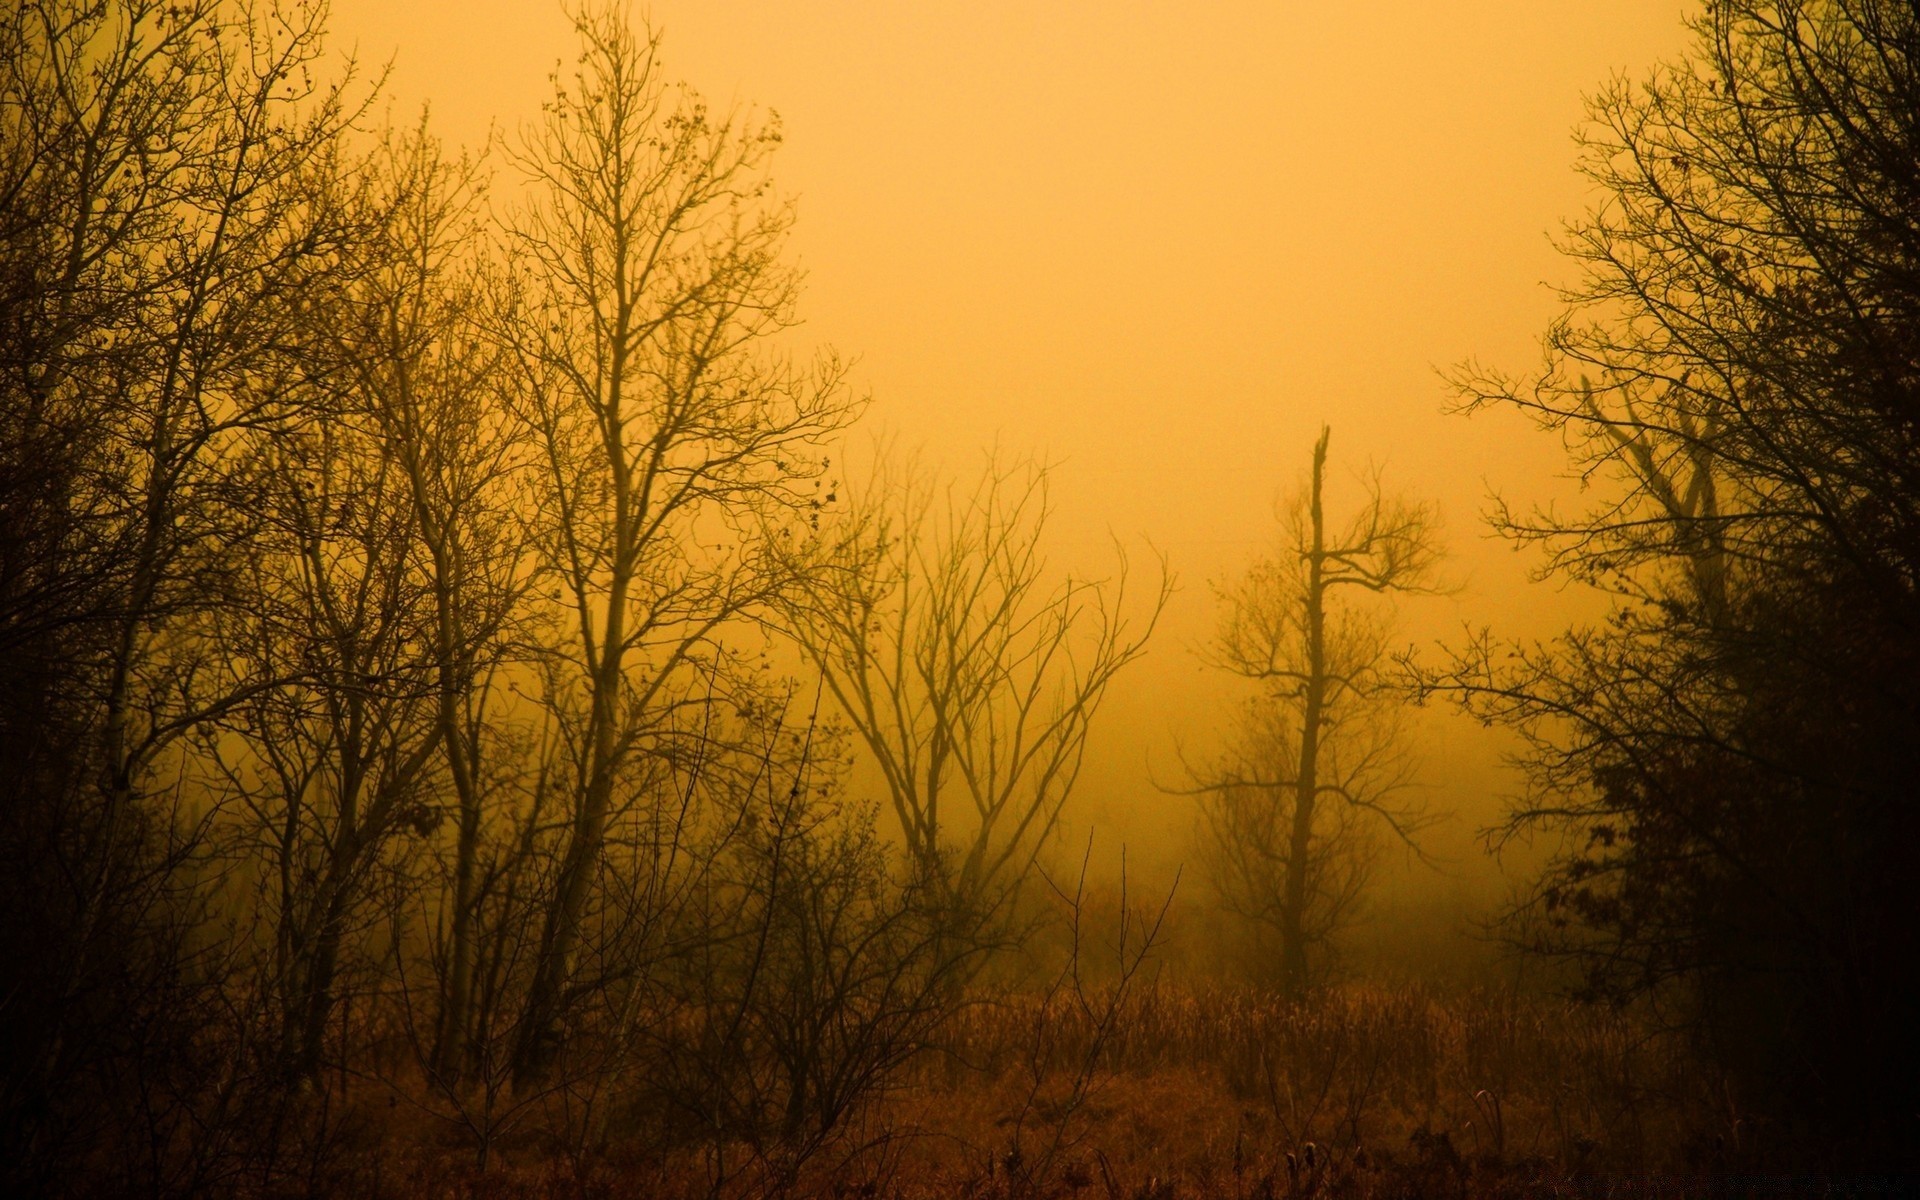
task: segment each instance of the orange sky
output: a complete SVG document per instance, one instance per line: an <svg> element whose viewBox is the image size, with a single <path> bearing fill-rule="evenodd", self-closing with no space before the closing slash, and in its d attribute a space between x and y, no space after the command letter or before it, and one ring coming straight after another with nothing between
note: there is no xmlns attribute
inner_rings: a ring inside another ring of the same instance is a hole
<svg viewBox="0 0 1920 1200"><path fill-rule="evenodd" d="M1465 619L1545 632L1566 603L1551 590L1524 586L1524 562L1482 537L1477 514L1489 484L1520 498L1551 494L1556 447L1515 420L1445 417L1438 369L1467 357L1524 369L1556 304L1545 282L1566 277L1547 235L1592 199L1570 167L1582 95L1619 70L1636 75L1685 46L1683 0L1188 0L967 0L661 0L651 8L671 75L689 80L719 108L734 100L778 109L786 125L775 177L801 204L793 250L808 270L807 335L858 358L857 382L875 395L870 421L960 467L992 443L1054 459L1061 558L1090 563L1107 531L1164 549L1184 583L1156 652L1115 703L1087 789L1120 834L1156 841L1170 803L1146 782L1146 757L1165 775L1175 734L1201 739L1216 691L1187 654L1213 621L1207 583L1242 563L1272 531L1272 501L1298 478L1319 422L1334 425L1334 462L1382 461L1392 487L1442 500L1461 594L1408 607L1411 629L1436 634ZM573 53L563 10L542 0L334 0L334 45L395 66L388 93L402 115L428 99L443 137L472 144L495 122L509 135L539 110L555 60ZM1460 831L1489 815L1491 739L1448 722L1431 722L1434 803L1467 811Z"/></svg>

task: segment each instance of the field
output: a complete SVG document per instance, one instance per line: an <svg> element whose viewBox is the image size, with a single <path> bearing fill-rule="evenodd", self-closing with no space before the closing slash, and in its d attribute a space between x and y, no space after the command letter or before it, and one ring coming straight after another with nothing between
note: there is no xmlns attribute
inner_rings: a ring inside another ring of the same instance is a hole
<svg viewBox="0 0 1920 1200"><path fill-rule="evenodd" d="M360 1086L329 1159L368 1195L527 1198L790 1194L871 1197L1236 1197L1478 1197L1895 1194L1892 1183L1771 1174L1783 1132L1752 1121L1669 1040L1630 1015L1544 998L1355 985L1328 991L1297 1007L1245 989L1154 986L1126 995L1070 989L979 997L948 1026L942 1050L923 1055L833 1135L795 1152L764 1145L663 1144L659 1115L623 1101L619 1082L556 1097L493 1146L486 1169L477 1169L471 1141L389 1085ZM1792 1162L1806 1170L1805 1146L1793 1146Z"/></svg>

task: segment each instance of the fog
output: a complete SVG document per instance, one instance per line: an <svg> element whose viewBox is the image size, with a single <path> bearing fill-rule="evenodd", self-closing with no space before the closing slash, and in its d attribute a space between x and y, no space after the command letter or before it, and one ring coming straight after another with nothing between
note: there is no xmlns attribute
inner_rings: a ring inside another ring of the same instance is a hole
<svg viewBox="0 0 1920 1200"><path fill-rule="evenodd" d="M843 1197L988 1200L1748 1194L1905 1194L1920 1061L1899 1049L1920 980L1920 914L1908 882L1920 818L1920 14L1905 0L1469 0L1453 3L620 0L24 0L0 20L0 963L0 1193L55 1196Z"/></svg>
<svg viewBox="0 0 1920 1200"><path fill-rule="evenodd" d="M1567 270L1552 237L1595 198L1571 167L1584 96L1614 74L1638 76L1687 42L1677 0L1559 3L1208 4L702 3L653 5L668 75L691 82L714 107L773 109L785 125L773 176L800 211L790 246L807 273L795 346L829 345L850 357L872 407L847 452L856 471L878 437L918 451L930 465L968 474L996 450L1053 463L1050 553L1062 571L1107 574L1117 538L1141 572L1161 552L1180 582L1149 653L1118 685L1100 715L1065 842L1095 831L1110 870L1121 847L1159 883L1186 859L1193 803L1155 786L1179 782L1179 753L1206 754L1236 690L1195 658L1220 619L1211 588L1275 542L1274 505L1299 486L1320 424L1332 426L1336 484L1377 465L1391 490L1441 503L1453 594L1398 603L1402 640L1411 647L1489 624L1514 637L1545 636L1597 602L1529 577L1538 561L1491 536L1480 518L1490 492L1537 504L1576 496L1560 445L1513 414L1451 416L1444 370L1470 358L1518 371L1532 366ZM394 4L347 0L333 5L334 40L370 73L389 65L384 101L397 117L424 106L449 142L511 147L571 51L571 29L560 7L508 2ZM1501 765L1505 735L1437 710L1419 720L1419 793L1446 820L1423 839L1434 863L1388 855L1370 923L1382 934L1414 928L1485 964L1466 939L1509 885L1482 838L1516 783ZM1506 866L1524 873L1534 858L1516 846Z"/></svg>

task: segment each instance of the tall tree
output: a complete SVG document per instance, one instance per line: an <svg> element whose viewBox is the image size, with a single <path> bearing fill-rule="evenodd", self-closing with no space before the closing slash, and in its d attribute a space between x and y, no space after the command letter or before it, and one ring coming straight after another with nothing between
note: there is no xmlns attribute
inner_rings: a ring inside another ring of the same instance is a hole
<svg viewBox="0 0 1920 1200"><path fill-rule="evenodd" d="M69 1034L101 1010L84 999L117 977L128 947L112 939L126 900L166 877L140 843L167 835L172 817L150 774L186 734L264 687L209 662L202 616L236 600L233 572L251 535L252 452L302 405L306 391L280 354L305 290L334 270L346 228L327 200L331 152L354 116L342 90L312 83L320 51L318 13L263 4L28 1L0 16L0 136L7 247L5 420L24 435L7 449L51 453L18 479L48 486L5 490L6 560L0 646L59 667L57 716L62 750L87 756L41 777L65 790L30 802L62 828L36 857L51 874L28 892L41 917L22 920L61 933L35 963L27 1052L7 1055L9 1094L38 1109L79 1050Z"/></svg>
<svg viewBox="0 0 1920 1200"><path fill-rule="evenodd" d="M1466 407L1520 407L1560 436L1601 501L1588 513L1497 511L1501 531L1546 548L1545 574L1592 585L1613 597L1609 621L1530 648L1475 641L1443 681L1483 716L1515 724L1529 738L1532 791L1513 814L1512 829L1555 829L1567 842L1516 919L1530 944L1580 960L1592 991L1617 997L1663 992L1685 999L1704 1045L1733 1069L1752 1102L1833 1113L1910 1105L1914 1060L1886 1052L1901 1036L1920 922L1903 883L1915 809L1906 750L1920 734L1920 440L1920 17L1910 4L1868 0L1714 1L1695 22L1693 52L1640 84L1617 83L1594 99L1583 167L1605 198L1565 241L1581 273L1546 340L1546 368L1523 380L1468 368L1458 380Z"/></svg>
<svg viewBox="0 0 1920 1200"><path fill-rule="evenodd" d="M215 617L226 659L246 674L279 680L211 723L203 754L222 773L231 800L224 826L260 865L261 911L274 927L269 978L281 1012L280 1064L290 1076L319 1084L328 1031L349 987L356 938L396 895L422 892L420 841L443 827L453 830L453 878L446 916L453 930L445 1024L463 1030L473 962L473 916L481 806L478 766L486 671L501 655L503 630L517 593L521 540L506 512L511 435L489 372L496 358L477 311L475 180L468 164L446 162L424 126L387 134L334 185L356 231L333 275L310 286L284 350L313 398L262 452L271 468L253 497L258 531L242 574L247 603ZM445 823L438 793L450 784L454 821ZM458 1033L450 1033L451 1062L459 1062Z"/></svg>
<svg viewBox="0 0 1920 1200"><path fill-rule="evenodd" d="M856 410L831 358L802 370L759 348L792 322L797 276L779 260L792 211L772 198L764 167L780 139L777 123L713 114L689 89L669 86L658 70L657 40L607 8L578 18L581 55L575 78L557 87L543 123L517 158L537 196L514 222L507 248L517 262L515 305L498 327L515 360L516 408L538 450L536 542L567 631L550 642L549 702L568 742L575 792L515 1054L522 1079L540 1076L551 1062L612 814L649 798L635 771L704 727L694 716L724 666L713 645L716 630L765 606L791 584L779 541L804 534L823 440Z"/></svg>
<svg viewBox="0 0 1920 1200"><path fill-rule="evenodd" d="M527 547L518 478L527 465L499 380L506 358L488 326L490 238L481 223L482 180L476 162L448 158L423 122L411 131L389 133L371 164L377 219L352 253L353 270L313 330L321 342L314 353L329 363L333 385L368 436L362 451L389 461L404 491L410 520L405 567L419 582L424 637L434 659L435 737L453 802L451 878L445 904L445 983L432 1056L438 1071L453 1078L463 1070L479 956L482 867L494 727L503 706L497 686L527 583Z"/></svg>

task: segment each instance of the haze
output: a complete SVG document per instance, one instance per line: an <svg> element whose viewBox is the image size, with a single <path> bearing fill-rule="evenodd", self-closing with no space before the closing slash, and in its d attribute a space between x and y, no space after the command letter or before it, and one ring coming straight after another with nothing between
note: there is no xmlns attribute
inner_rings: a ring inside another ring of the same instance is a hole
<svg viewBox="0 0 1920 1200"><path fill-rule="evenodd" d="M18 0L0 16L0 954L0 1195L977 1198L1352 1197L1889 1193L1920 1177L1920 1056L1904 1049L1920 978L1913 753L1920 732L1920 9L1908 0L1634 0L1216 4L679 0Z"/></svg>
<svg viewBox="0 0 1920 1200"><path fill-rule="evenodd" d="M808 273L800 339L856 357L856 384L874 397L861 446L880 430L952 467L971 466L994 445L1054 462L1054 556L1069 568L1106 571L1114 536L1137 558L1163 550L1182 583L1152 650L1104 710L1074 812L1164 870L1182 859L1190 809L1153 786L1177 774L1176 748L1208 745L1227 688L1192 657L1218 619L1208 582L1227 577L1274 536L1273 502L1298 484L1318 425L1331 424L1336 482L1369 461L1383 466L1389 489L1441 501L1456 595L1401 605L1407 641L1444 637L1468 622L1544 634L1575 600L1527 580L1527 561L1486 536L1478 517L1488 489L1526 500L1566 493L1559 448L1514 417L1451 417L1439 369L1470 357L1519 369L1532 364L1564 270L1550 234L1592 200L1571 164L1583 97L1615 72L1638 75L1685 44L1676 0L1475 3L1452 4L661 3L651 8L670 76L692 83L713 105L773 108L786 125L775 180L801 207L791 248ZM392 68L385 94L396 116L430 103L432 122L451 143L512 142L549 93L549 75L573 44L563 10L539 3L344 3L333 5L334 46ZM1421 781L1433 809L1454 817L1429 837L1446 873L1401 864L1378 906L1455 929L1497 892L1474 837L1501 806L1500 737L1454 716L1424 718Z"/></svg>

